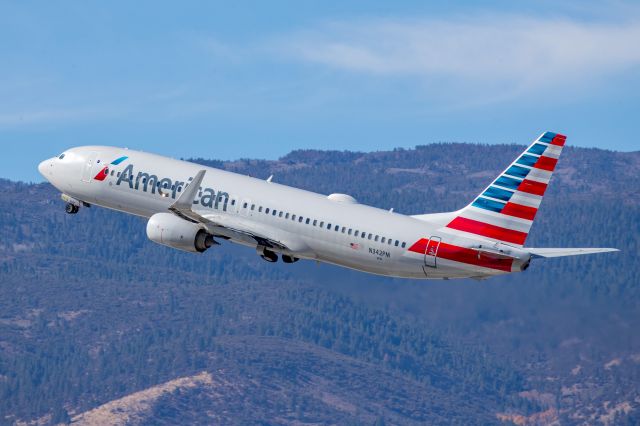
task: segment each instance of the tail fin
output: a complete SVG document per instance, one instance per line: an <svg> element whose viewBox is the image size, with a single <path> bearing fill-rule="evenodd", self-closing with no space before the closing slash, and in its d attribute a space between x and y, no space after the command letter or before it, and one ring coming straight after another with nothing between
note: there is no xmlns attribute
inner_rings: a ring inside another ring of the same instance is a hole
<svg viewBox="0 0 640 426"><path fill-rule="evenodd" d="M518 246L523 246L566 140L566 136L550 132L546 132L536 140L470 204L457 212L457 216L445 226L449 228Z"/></svg>

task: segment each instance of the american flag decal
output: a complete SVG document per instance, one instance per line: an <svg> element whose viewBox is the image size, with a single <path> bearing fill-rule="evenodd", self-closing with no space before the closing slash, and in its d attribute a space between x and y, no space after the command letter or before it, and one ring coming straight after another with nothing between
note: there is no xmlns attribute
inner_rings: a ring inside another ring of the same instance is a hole
<svg viewBox="0 0 640 426"><path fill-rule="evenodd" d="M360 249L360 245L356 243L350 243L350 247L355 250L356 250Z"/></svg>

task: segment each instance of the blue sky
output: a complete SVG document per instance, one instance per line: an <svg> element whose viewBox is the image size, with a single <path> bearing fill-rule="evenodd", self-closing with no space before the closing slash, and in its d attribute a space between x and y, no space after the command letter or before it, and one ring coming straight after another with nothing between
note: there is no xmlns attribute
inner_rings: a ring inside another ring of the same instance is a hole
<svg viewBox="0 0 640 426"><path fill-rule="evenodd" d="M374 151L444 141L495 143L526 143L546 129L568 134L568 144L628 151L639 149L640 65L640 8L631 2L551 2L433 2L378 2L278 1L249 3L140 1L134 2L17 2L0 0L0 145L0 177L41 182L36 163L74 145L99 144L125 146L177 157L240 158L277 158L296 148Z"/></svg>

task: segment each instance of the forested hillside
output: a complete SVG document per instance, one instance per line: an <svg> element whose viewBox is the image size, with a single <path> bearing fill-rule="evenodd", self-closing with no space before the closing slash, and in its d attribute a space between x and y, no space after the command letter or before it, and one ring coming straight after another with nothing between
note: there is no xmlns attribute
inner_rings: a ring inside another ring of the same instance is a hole
<svg viewBox="0 0 640 426"><path fill-rule="evenodd" d="M0 423L39 420L43 423L88 422L96 415L126 415L129 424L253 424L265 421L269 424L489 424L493 423L632 424L640 423L640 267L640 152L625 153L566 147L526 245L620 247L620 253L534 262L527 272L485 281L426 282L388 279L310 262L266 264L252 250L223 243L200 256L182 253L147 242L142 219L97 208L84 209L76 216L67 216L52 186L1 181L4 191L0 208ZM273 174L276 181L323 193L346 192L364 203L409 214L452 210L462 207L522 150L522 146L489 146L465 144L433 144L414 149L371 153L296 151L277 161L245 160L226 162L198 159L202 163L264 178Z"/></svg>

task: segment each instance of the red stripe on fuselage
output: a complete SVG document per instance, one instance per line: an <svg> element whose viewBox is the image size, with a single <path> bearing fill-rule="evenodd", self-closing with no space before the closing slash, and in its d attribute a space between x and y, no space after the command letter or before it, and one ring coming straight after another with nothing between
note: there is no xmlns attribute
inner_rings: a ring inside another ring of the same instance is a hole
<svg viewBox="0 0 640 426"><path fill-rule="evenodd" d="M500 213L507 215L529 220L533 220L538 209L531 207L522 205L516 203L508 202L503 208Z"/></svg>
<svg viewBox="0 0 640 426"><path fill-rule="evenodd" d="M527 233L509 229L462 217L457 217L449 223L447 227L454 229L471 233L502 241L509 242L515 244L523 245L527 236Z"/></svg>
<svg viewBox="0 0 640 426"><path fill-rule="evenodd" d="M95 180L102 181L107 177L107 172L106 174L107 167L104 167L94 178Z"/></svg>
<svg viewBox="0 0 640 426"><path fill-rule="evenodd" d="M543 196L547 187L547 184L531 180L524 179L520 184L516 190L536 195Z"/></svg>
<svg viewBox="0 0 640 426"><path fill-rule="evenodd" d="M549 157L541 156L536 163L535 163L533 167L539 169L541 169L549 171L553 171L557 162L557 159Z"/></svg>
<svg viewBox="0 0 640 426"><path fill-rule="evenodd" d="M437 254L437 258L445 259L462 263L503 271L508 272L512 272L513 259L503 258L493 258L483 254L476 250L441 242L438 248ZM424 255L428 241L428 239L423 238L412 245L409 249L410 251Z"/></svg>

